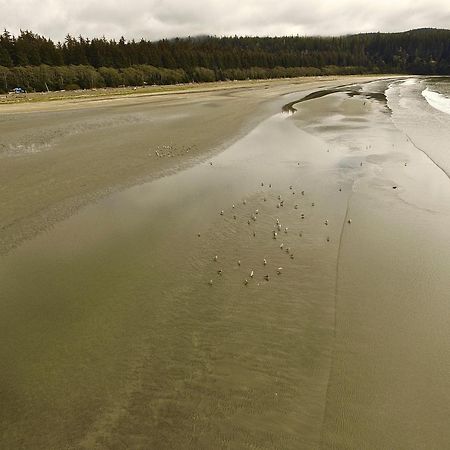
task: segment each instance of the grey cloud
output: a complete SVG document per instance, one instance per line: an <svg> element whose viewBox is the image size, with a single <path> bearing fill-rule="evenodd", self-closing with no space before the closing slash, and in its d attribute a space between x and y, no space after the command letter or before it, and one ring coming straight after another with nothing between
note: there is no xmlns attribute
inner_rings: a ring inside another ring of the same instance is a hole
<svg viewBox="0 0 450 450"><path fill-rule="evenodd" d="M354 0L227 0L205 0L194 2L178 0L105 0L96 3L89 0L19 0L15 2L8 0L0 0L1 25L16 34L19 29L28 29L61 41L67 33L74 35L115 37L160 39L158 38L204 34L227 35L334 35L373 31L400 31L420 27L448 27L450 15L450 3L446 0L382 0L364 3Z"/></svg>

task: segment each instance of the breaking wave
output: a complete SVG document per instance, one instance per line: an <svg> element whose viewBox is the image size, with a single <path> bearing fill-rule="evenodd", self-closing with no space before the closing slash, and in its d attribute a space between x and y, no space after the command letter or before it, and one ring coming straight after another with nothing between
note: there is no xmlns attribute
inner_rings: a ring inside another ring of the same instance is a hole
<svg viewBox="0 0 450 450"><path fill-rule="evenodd" d="M422 95L427 101L429 105L438 110L445 113L450 115L450 99L442 94L433 91L426 88L422 93Z"/></svg>

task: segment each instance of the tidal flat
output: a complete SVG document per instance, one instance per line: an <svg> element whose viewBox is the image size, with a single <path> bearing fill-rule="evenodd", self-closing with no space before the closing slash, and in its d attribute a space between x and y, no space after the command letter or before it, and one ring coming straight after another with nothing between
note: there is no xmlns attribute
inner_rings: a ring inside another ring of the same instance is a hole
<svg viewBox="0 0 450 450"><path fill-rule="evenodd" d="M122 98L95 102L2 106L0 125L0 343L0 446L6 448L69 449L209 449L213 448L310 449L414 449L447 448L450 442L447 424L450 397L448 305L450 257L450 186L446 129L450 116L435 110L420 95L428 80L385 77L347 77L328 79L274 81L216 91Z"/></svg>

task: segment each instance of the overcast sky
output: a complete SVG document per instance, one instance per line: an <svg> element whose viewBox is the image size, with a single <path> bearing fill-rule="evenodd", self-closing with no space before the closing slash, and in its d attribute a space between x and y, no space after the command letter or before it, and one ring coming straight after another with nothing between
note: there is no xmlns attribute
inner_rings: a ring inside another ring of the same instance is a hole
<svg viewBox="0 0 450 450"><path fill-rule="evenodd" d="M142 37L153 40L168 37L208 34L221 35L335 35L371 31L401 31L422 27L450 28L450 0L238 0L24 0L0 0L0 27L17 34L20 29L28 29L56 40L63 40L66 34L77 36L119 38L122 34L128 39Z"/></svg>

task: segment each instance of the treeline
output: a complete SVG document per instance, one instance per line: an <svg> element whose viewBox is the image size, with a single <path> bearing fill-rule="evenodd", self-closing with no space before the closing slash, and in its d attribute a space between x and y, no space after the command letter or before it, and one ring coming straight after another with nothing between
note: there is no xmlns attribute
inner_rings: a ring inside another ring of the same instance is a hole
<svg viewBox="0 0 450 450"><path fill-rule="evenodd" d="M366 73L365 68L328 66L321 69L310 67L276 67L272 69L255 67L246 69L235 68L237 69L214 70L202 67L197 67L188 72L182 69L168 69L145 65L138 65L120 69L108 67L101 67L97 69L91 66L82 65L56 66L41 65L9 68L0 66L0 92L5 93L15 87L20 87L30 92L85 89L108 87L158 85L168 85L180 83L256 79L285 78L308 76L340 74L359 74Z"/></svg>
<svg viewBox="0 0 450 450"><path fill-rule="evenodd" d="M402 33L373 33L334 37L204 37L151 41L108 40L104 38L87 39L80 37L67 36L64 42L58 43L28 31L23 31L16 37L5 31L0 37L0 89L5 90L15 85L32 90L87 88L105 86L153 84L166 84L191 81L208 81L232 79L281 77L335 73L371 73L450 74L450 30L421 29Z"/></svg>

